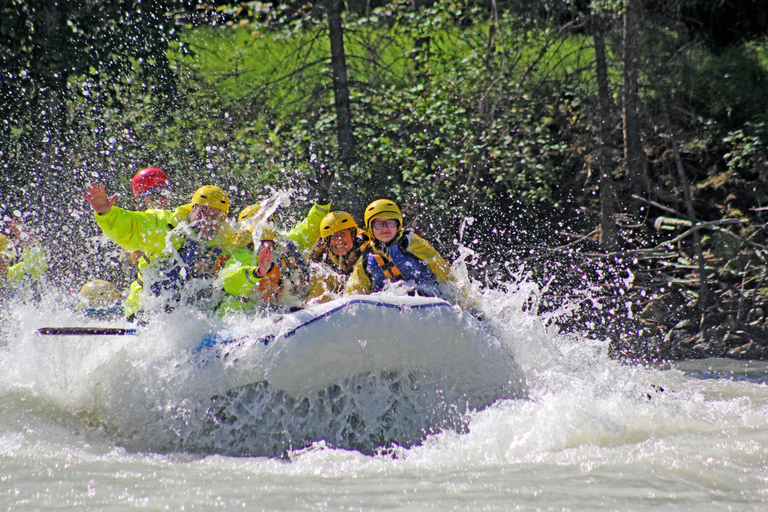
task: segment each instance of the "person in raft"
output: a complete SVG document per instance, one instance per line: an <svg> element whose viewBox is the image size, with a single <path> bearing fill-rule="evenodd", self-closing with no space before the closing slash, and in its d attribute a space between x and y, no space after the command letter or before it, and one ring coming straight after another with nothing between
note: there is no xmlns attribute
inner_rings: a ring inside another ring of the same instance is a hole
<svg viewBox="0 0 768 512"><path fill-rule="evenodd" d="M248 242L246 246L233 252L219 276L227 294L220 308L221 312L249 311L256 309L289 309L298 307L306 297L306 288L309 276L307 265L301 254L316 241L320 223L331 205L315 203L303 221L284 234L278 233L274 216L264 219L259 215L262 209L258 204L248 206L237 216L242 233L247 233Z"/></svg>
<svg viewBox="0 0 768 512"><path fill-rule="evenodd" d="M166 174L162 169L155 167L147 167L137 172L133 177L131 181L131 187L134 199L137 206L137 210L155 210L168 211L171 205L172 191L170 181ZM135 266L142 254L141 250L126 254Z"/></svg>
<svg viewBox="0 0 768 512"><path fill-rule="evenodd" d="M38 282L48 269L48 262L45 250L41 242L31 234L21 220L15 219L9 222L8 227L12 237L0 233L0 298L8 298L23 290L37 293L36 287Z"/></svg>
<svg viewBox="0 0 768 512"><path fill-rule="evenodd" d="M138 210L163 212L170 222L176 217L181 216L186 217L188 210L174 212L170 210L172 195L171 183L167 175L162 169L155 167L148 167L136 172L131 181L131 188ZM130 283L127 296L127 305L131 312L135 312L138 307L142 287L137 278L141 270L149 264L149 260L142 250L138 250L129 252L121 248L120 260Z"/></svg>
<svg viewBox="0 0 768 512"><path fill-rule="evenodd" d="M348 280L344 295L367 294L380 291L392 283L403 282L410 286L410 293L427 296L443 296L438 285L455 281L448 264L438 252L425 240L409 229L403 229L403 220L399 207L390 199L378 199L370 204L364 211L364 219L366 227L373 236L372 244L366 248L354 268Z"/></svg>
<svg viewBox="0 0 768 512"><path fill-rule="evenodd" d="M310 275L309 304L323 303L339 297L343 292L347 281L361 255L371 244L369 233L359 227L350 213L343 211L335 211L327 214L320 224L319 239L310 256Z"/></svg>
<svg viewBox="0 0 768 512"><path fill-rule="evenodd" d="M123 315L122 297L116 286L112 282L100 279L94 279L84 284L78 293L78 303L75 308L79 313L88 318L106 319L109 320L124 316Z"/></svg>
<svg viewBox="0 0 768 512"><path fill-rule="evenodd" d="M208 185L198 188L189 204L179 208L172 216L165 210L129 211L115 206L117 195L108 196L103 185L88 185L83 196L93 209L96 222L106 236L128 251L142 250L146 259L146 265L141 269L138 281L140 288L137 303L126 301L126 314L129 319L135 318L143 310L148 298L162 296L161 304L170 311L182 298L181 291L193 281L205 281L201 286L189 287L198 292L192 298L188 292L186 298L202 307L207 298L212 304L210 282L221 266L221 257L231 251L223 239L228 225L226 221L230 202L228 194L219 187Z"/></svg>
<svg viewBox="0 0 768 512"><path fill-rule="evenodd" d="M170 181L166 174L162 169L155 167L147 167L137 172L131 180L131 187L133 195L138 207L145 210L169 210L173 194Z"/></svg>

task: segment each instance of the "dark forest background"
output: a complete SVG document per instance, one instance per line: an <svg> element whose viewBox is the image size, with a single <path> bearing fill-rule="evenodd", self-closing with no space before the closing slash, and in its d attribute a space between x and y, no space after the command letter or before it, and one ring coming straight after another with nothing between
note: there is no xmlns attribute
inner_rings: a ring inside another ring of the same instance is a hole
<svg viewBox="0 0 768 512"><path fill-rule="evenodd" d="M330 170L335 176L331 194L335 206L358 216L368 201L385 196L399 201L409 224L452 260L463 246L472 276L487 287L510 287L523 278L535 280L545 289L535 308L545 313L570 300L583 304L571 317L559 319L561 327L611 337L615 356L636 359L707 356L768 357L768 305L766 215L768 211L768 7L763 0L568 0L235 2L82 0L78 1L0 0L0 213L5 231L9 220L19 216L48 245L57 281L74 290L90 278L122 279L115 248L101 238L80 195L87 181L101 181L122 196L118 204L131 209L129 178L142 167L160 166L172 177L180 202L202 184L215 183L233 193L233 213L279 189L293 189L293 203L281 219L287 226L310 205L315 177Z"/></svg>

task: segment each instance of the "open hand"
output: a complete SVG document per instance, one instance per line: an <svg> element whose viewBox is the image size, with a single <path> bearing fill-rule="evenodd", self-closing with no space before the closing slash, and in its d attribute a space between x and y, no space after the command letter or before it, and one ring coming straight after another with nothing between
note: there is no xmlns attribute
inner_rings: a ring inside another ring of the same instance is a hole
<svg viewBox="0 0 768 512"><path fill-rule="evenodd" d="M116 202L118 195L114 194L112 197L108 197L105 188L103 184L90 184L86 186L86 191L83 195L83 197L91 206L95 213L100 215L108 212Z"/></svg>
<svg viewBox="0 0 768 512"><path fill-rule="evenodd" d="M258 263L257 274L260 278L264 276L269 272L272 263L273 249L271 244L265 243L259 252L258 257Z"/></svg>

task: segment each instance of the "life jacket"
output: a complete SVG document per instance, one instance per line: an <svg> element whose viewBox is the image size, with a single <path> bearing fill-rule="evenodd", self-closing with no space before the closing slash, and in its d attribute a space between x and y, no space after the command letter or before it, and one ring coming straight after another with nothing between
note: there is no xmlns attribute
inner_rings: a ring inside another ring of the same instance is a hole
<svg viewBox="0 0 768 512"><path fill-rule="evenodd" d="M110 319L123 316L125 312L123 305L115 305L115 306L99 308L93 307L89 307L77 310L87 318L104 319Z"/></svg>
<svg viewBox="0 0 768 512"><path fill-rule="evenodd" d="M282 247L278 246L273 254L273 261L267 273L257 282L256 289L264 303L271 306L276 306L287 290L292 295L305 295L309 280L309 268L307 263L301 255L294 243L290 241L285 241ZM253 244L249 243L247 248L255 253ZM242 300L248 300L245 296Z"/></svg>
<svg viewBox="0 0 768 512"><path fill-rule="evenodd" d="M387 282L393 282L404 281L412 285L419 294L431 296L438 295L438 282L433 272L426 263L408 250L410 245L409 230L404 230L393 243L383 245L374 241L375 250L371 247L366 251L364 263L366 272L371 280L372 292L377 292L383 290Z"/></svg>
<svg viewBox="0 0 768 512"><path fill-rule="evenodd" d="M151 283L149 289L155 296L165 291L179 292L187 280L195 278L208 278L213 277L213 273L200 273L195 268L197 263L202 262L206 264L209 269L213 269L217 260L222 253L221 249L217 247L207 247L205 243L194 240L186 240L182 246L177 250L177 255L162 263L157 270L159 276L163 276Z"/></svg>

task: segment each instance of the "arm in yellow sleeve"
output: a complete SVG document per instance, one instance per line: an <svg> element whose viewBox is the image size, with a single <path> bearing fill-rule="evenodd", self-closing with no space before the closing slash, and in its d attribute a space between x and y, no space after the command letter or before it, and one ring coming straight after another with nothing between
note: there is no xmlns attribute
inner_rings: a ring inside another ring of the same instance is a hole
<svg viewBox="0 0 768 512"><path fill-rule="evenodd" d="M409 238L409 242L408 251L426 263L435 276L438 282L442 283L446 283L450 281L456 281L451 272L450 266L444 259L426 240L419 236L412 233Z"/></svg>
<svg viewBox="0 0 768 512"><path fill-rule="evenodd" d="M438 282L448 286L447 290L451 298L462 307L466 309L477 309L478 305L465 287L460 285L458 280L451 270L450 266L434 248L427 241L412 233L410 242L409 251L426 262L436 277Z"/></svg>
<svg viewBox="0 0 768 512"><path fill-rule="evenodd" d="M233 251L231 256L218 276L222 280L224 289L228 294L239 296L243 296L252 292L262 278L256 276L256 271L258 264L253 261L253 252L244 248Z"/></svg>
<svg viewBox="0 0 768 512"><path fill-rule="evenodd" d="M299 251L302 252L311 247L316 243L319 236L319 227L322 220L329 211L331 204L324 205L314 204L303 221L290 230L287 234L286 237L295 243Z"/></svg>
<svg viewBox="0 0 768 512"><path fill-rule="evenodd" d="M160 252L166 247L166 236L172 228L169 224L171 213L163 210L149 210L144 212L134 211L129 211L113 206L109 211L103 214L94 214L97 223L106 236L128 251L141 250L148 254L155 254Z"/></svg>
<svg viewBox="0 0 768 512"><path fill-rule="evenodd" d="M372 289L372 284L370 279L366 273L362 262L367 259L367 252L364 252L361 258L357 262L351 274L348 279L344 293L344 295L370 294Z"/></svg>

